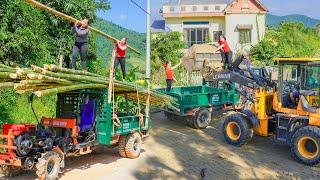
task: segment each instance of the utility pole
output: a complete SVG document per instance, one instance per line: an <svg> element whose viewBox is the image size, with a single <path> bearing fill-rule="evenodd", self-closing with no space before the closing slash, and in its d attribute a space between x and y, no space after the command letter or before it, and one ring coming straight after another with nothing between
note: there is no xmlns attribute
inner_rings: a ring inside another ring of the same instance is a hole
<svg viewBox="0 0 320 180"><path fill-rule="evenodd" d="M151 64L150 59L151 55L150 57L151 50L150 35L151 34L150 29L150 0L147 0L147 16L146 21L147 21L146 25L147 23L146 41L146 79L148 83L148 86L150 86L151 80L151 70L150 66Z"/></svg>

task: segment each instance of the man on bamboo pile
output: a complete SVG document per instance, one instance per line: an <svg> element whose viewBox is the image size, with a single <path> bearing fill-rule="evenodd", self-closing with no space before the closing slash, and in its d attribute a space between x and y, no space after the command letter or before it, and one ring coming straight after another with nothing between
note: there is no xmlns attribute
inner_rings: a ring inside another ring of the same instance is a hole
<svg viewBox="0 0 320 180"><path fill-rule="evenodd" d="M76 36L75 43L73 47L72 54L71 62L69 65L70 67L68 68L75 69L76 67L76 61L79 54L80 52L81 60L81 65L83 70L87 70L87 65L86 60L87 62L88 46L88 37L89 31L88 24L89 26L89 21L88 19L84 19L80 22L77 22L71 25L73 26L71 32L75 34L76 34Z"/></svg>

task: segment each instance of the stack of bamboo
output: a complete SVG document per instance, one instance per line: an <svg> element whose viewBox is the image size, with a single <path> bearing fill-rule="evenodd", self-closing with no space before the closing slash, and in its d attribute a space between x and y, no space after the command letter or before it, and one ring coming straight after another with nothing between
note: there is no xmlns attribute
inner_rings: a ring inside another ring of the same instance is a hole
<svg viewBox="0 0 320 180"><path fill-rule="evenodd" d="M0 64L0 88L14 88L18 94L23 94L29 92L34 94L38 97L72 91L84 89L103 89L108 87L109 79L103 76L88 72L63 68L53 65L44 65L43 67L33 66L30 68L22 68ZM118 81L114 81L114 94L127 94L127 97L131 100L138 101L141 103L145 103L150 92L150 104L155 105L170 104L174 101L171 97L152 90L150 90L132 83Z"/></svg>

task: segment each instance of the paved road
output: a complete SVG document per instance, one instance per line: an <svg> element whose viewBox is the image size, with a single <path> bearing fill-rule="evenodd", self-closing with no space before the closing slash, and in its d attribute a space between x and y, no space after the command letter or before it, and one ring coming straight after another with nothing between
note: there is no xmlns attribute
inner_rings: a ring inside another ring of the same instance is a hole
<svg viewBox="0 0 320 180"><path fill-rule="evenodd" d="M250 144L240 148L227 145L224 141L221 132L221 121L216 120L206 130L196 130L186 127L183 122L166 120L161 112L152 115L153 120L151 136L146 140L143 146L143 151L140 158L132 160L120 158L116 148L110 149L101 147L97 153L76 158L69 158L66 164L66 167L61 174L60 179L78 179L76 180L89 179L148 179L200 179L201 172L205 175L205 179L246 179L250 178L269 179L320 179L320 167L308 167L300 164L292 160L289 147L277 144L270 138L255 137ZM36 177L32 171L19 176L13 179L35 179Z"/></svg>

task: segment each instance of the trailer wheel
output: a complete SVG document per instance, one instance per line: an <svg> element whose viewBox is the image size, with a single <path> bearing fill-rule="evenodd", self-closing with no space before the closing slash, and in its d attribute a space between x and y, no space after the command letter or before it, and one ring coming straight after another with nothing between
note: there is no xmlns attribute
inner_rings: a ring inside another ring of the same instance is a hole
<svg viewBox="0 0 320 180"><path fill-rule="evenodd" d="M294 134L291 140L291 151L296 160L306 165L312 166L317 165L320 161L320 128L313 126L306 126L297 130Z"/></svg>
<svg viewBox="0 0 320 180"><path fill-rule="evenodd" d="M227 143L236 146L241 146L245 144L251 140L253 135L253 129L250 125L248 121L242 115L238 113L237 113L227 116L227 117L223 124L223 134L225 139Z"/></svg>
<svg viewBox="0 0 320 180"><path fill-rule="evenodd" d="M122 157L127 157L125 150L127 139L127 135L123 135L125 136L120 136L119 143L119 147L118 145L119 151L119 155Z"/></svg>
<svg viewBox="0 0 320 180"><path fill-rule="evenodd" d="M196 116L194 120L194 127L197 129L205 129L210 123L212 119L211 112L206 108L202 108L204 109L200 109L196 114Z"/></svg>
<svg viewBox="0 0 320 180"><path fill-rule="evenodd" d="M136 132L136 133L131 134L127 135L127 140L125 146L125 153L128 158L134 159L138 157L139 157L141 151L142 143L142 138L140 134Z"/></svg>
<svg viewBox="0 0 320 180"><path fill-rule="evenodd" d="M49 180L53 180L57 179L61 166L61 159L58 153L57 153L53 151L49 151L51 152L47 152L43 157L39 159L37 164L36 165L36 169L37 169L36 173L38 176L40 180L45 180L43 179Z"/></svg>

